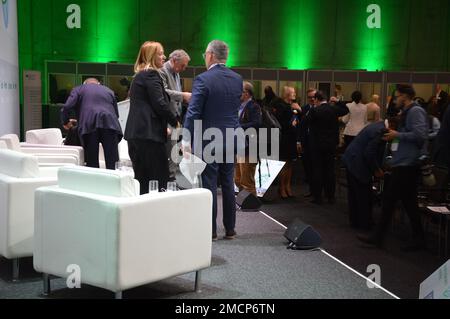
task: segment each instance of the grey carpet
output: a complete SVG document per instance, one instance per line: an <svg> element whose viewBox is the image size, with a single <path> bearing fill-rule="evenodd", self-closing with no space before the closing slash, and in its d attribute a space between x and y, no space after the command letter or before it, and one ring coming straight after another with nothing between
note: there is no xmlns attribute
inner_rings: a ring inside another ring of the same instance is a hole
<svg viewBox="0 0 450 319"><path fill-rule="evenodd" d="M311 225L319 232L323 239L323 247L332 254L361 273L367 275L367 267L372 264L378 264L381 268L381 274L382 286L401 298L412 299L417 299L419 295L419 288L421 283L446 261L442 254L438 256L435 234L427 233L428 243L428 250L407 253L402 251L401 247L408 243L410 236L410 228L406 217L398 219L388 235L384 249L376 249L364 247L355 236L359 233L350 227L348 220L345 188L338 188L338 200L336 205L325 204L320 206L309 203L309 199L304 198L305 187L298 185L295 190L297 198L285 201L278 199L270 203L265 204L262 208L264 212L285 225L289 225L295 218L299 218L306 223ZM379 207L375 208L375 217L379 215Z"/></svg>

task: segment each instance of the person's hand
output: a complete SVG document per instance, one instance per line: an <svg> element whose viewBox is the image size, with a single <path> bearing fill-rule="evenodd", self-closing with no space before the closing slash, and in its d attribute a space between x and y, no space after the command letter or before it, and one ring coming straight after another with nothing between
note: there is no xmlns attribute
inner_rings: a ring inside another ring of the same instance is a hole
<svg viewBox="0 0 450 319"><path fill-rule="evenodd" d="M184 158L189 159L189 158L192 153L191 145L187 144L185 145L184 146L182 142L181 146L181 150L183 154Z"/></svg>
<svg viewBox="0 0 450 319"><path fill-rule="evenodd" d="M383 178L385 174L383 170L381 169L379 169L374 172L374 176L377 178Z"/></svg>
<svg viewBox="0 0 450 319"><path fill-rule="evenodd" d="M64 129L69 130L73 127L77 125L77 120L75 119L70 119L64 126L63 124Z"/></svg>
<svg viewBox="0 0 450 319"><path fill-rule="evenodd" d="M297 143L297 152L299 156L302 152L302 147L300 143Z"/></svg>
<svg viewBox="0 0 450 319"><path fill-rule="evenodd" d="M183 99L183 100L185 103L189 103L191 99L192 95L192 93L188 92L184 92L182 93Z"/></svg>
<svg viewBox="0 0 450 319"><path fill-rule="evenodd" d="M398 132L394 130L390 129L389 130L385 135L384 133L383 140L389 142L393 140L397 137L398 137Z"/></svg>
<svg viewBox="0 0 450 319"><path fill-rule="evenodd" d="M172 130L168 127L167 128L167 135L169 138L172 134Z"/></svg>
<svg viewBox="0 0 450 319"><path fill-rule="evenodd" d="M299 104L297 103L292 103L291 108L293 109L291 110L296 110L300 112L301 112L301 108Z"/></svg>

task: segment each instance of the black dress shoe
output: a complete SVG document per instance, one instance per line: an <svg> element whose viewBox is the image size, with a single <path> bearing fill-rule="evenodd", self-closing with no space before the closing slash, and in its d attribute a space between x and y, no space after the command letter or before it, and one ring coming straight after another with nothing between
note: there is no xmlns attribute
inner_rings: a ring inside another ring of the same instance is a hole
<svg viewBox="0 0 450 319"><path fill-rule="evenodd" d="M303 195L306 199L307 198L312 197L312 193L307 193Z"/></svg>
<svg viewBox="0 0 450 319"><path fill-rule="evenodd" d="M235 239L236 234L235 230L229 230L231 231L226 231L226 233L224 237L224 239L230 240Z"/></svg>
<svg viewBox="0 0 450 319"><path fill-rule="evenodd" d="M413 242L406 246L401 247L401 251L406 252L414 252L424 250L427 248L426 245L427 244L423 241L413 241Z"/></svg>
<svg viewBox="0 0 450 319"><path fill-rule="evenodd" d="M313 203L311 204L322 205L323 201L322 203L322 200L316 199L314 199L309 202Z"/></svg>
<svg viewBox="0 0 450 319"><path fill-rule="evenodd" d="M374 236L372 235L368 235L360 234L358 235L357 236L358 240L370 246L381 248L382 246L382 241L378 239Z"/></svg>
<svg viewBox="0 0 450 319"><path fill-rule="evenodd" d="M212 236L212 241L217 241L218 239L218 237L216 233L213 233Z"/></svg>

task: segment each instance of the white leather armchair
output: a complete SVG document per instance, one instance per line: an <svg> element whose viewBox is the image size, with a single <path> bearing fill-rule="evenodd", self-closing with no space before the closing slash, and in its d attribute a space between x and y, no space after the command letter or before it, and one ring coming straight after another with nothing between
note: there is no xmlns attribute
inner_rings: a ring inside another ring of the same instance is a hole
<svg viewBox="0 0 450 319"><path fill-rule="evenodd" d="M211 222L212 198L210 191L203 189L165 193L140 195L132 176L125 172L80 167L60 168L58 175L58 186L41 188L36 193L34 268L38 271L44 273L44 294L50 293L49 275L67 278L70 274L66 272L69 265L77 265L81 271L81 282L106 289L116 293L116 298L120 298L125 290L189 272L197 272L195 290L199 289L201 270L210 266L212 229Z"/></svg>
<svg viewBox="0 0 450 319"><path fill-rule="evenodd" d="M38 144L20 143L18 136L14 134L8 134L0 137L0 140L6 143L8 149L34 155L38 158L40 165L47 166L60 166L69 164L78 165L84 165L84 152L82 147L65 146L44 144Z"/></svg>
<svg viewBox="0 0 450 319"><path fill-rule="evenodd" d="M26 132L25 141L30 144L37 144L58 145L62 146L64 140L60 129L56 128L50 128L46 129L42 129L30 130Z"/></svg>
<svg viewBox="0 0 450 319"><path fill-rule="evenodd" d="M13 280L18 279L19 271L19 258L32 256L33 250L34 216L34 193L36 188L43 186L54 185L57 183L56 172L56 168L52 169L39 168L37 158L26 154L5 149L0 149L0 255L8 259L13 259Z"/></svg>

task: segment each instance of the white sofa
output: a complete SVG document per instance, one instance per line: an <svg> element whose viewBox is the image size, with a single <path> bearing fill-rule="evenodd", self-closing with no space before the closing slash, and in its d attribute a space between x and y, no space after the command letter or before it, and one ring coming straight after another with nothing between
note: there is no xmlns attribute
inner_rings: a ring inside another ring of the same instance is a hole
<svg viewBox="0 0 450 319"><path fill-rule="evenodd" d="M84 152L82 147L65 146L44 144L38 144L20 143L18 136L15 134L8 134L0 137L0 141L5 142L8 149L33 155L37 157L38 161L41 166L60 166L69 164L76 165L84 165Z"/></svg>
<svg viewBox="0 0 450 319"><path fill-rule="evenodd" d="M58 175L58 186L41 188L36 191L34 267L38 271L44 273L44 294L48 294L50 290L49 275L67 278L70 274L66 272L69 265L78 265L81 271L81 282L106 289L116 293L116 298L120 298L125 290L189 272L197 272L196 283L196 291L199 287L201 270L210 266L212 229L211 222L212 198L210 191L203 189L166 193L139 195L139 190L130 174L125 172L78 167L60 168Z"/></svg>
<svg viewBox="0 0 450 319"><path fill-rule="evenodd" d="M39 168L37 158L26 154L5 149L0 149L0 255L8 259L13 259L13 278L15 281L18 277L18 258L32 256L33 250L34 214L34 193L36 188L43 186L54 185L57 183L56 168Z"/></svg>

